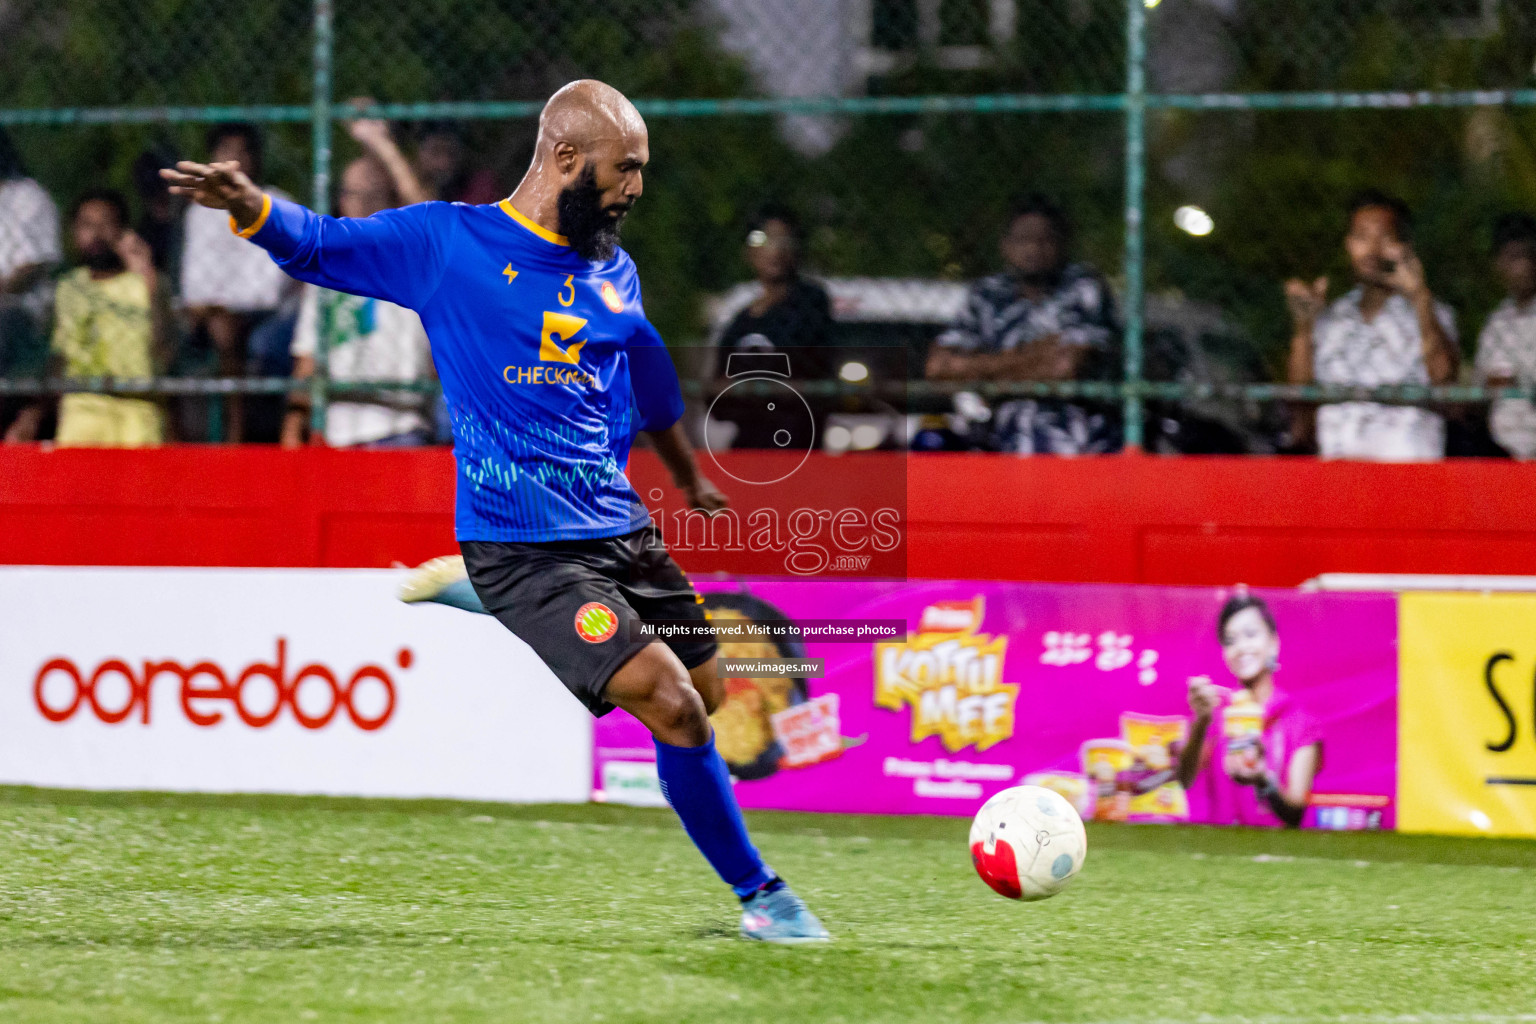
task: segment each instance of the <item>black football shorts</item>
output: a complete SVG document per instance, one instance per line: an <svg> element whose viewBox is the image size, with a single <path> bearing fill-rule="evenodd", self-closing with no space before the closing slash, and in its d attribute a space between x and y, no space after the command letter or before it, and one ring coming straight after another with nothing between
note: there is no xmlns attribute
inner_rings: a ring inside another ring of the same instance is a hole
<svg viewBox="0 0 1536 1024"><path fill-rule="evenodd" d="M627 661L652 641L630 639L630 623L635 620L706 620L701 598L666 551L654 523L636 531L613 538L533 543L490 541L460 541L471 582L488 612L529 645L592 714L599 717L614 709L602 696L610 679ZM714 641L666 641L685 667L691 669L707 662L717 652Z"/></svg>

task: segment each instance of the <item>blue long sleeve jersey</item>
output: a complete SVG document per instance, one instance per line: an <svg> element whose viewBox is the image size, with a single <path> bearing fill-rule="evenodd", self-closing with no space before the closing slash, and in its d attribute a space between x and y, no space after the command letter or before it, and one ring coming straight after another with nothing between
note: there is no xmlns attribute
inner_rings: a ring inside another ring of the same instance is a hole
<svg viewBox="0 0 1536 1024"><path fill-rule="evenodd" d="M383 212L365 219L331 218L273 196L263 218L244 233L292 277L327 288L382 299L417 311L424 323L450 415L457 465L456 534L459 539L532 542L614 537L644 526L649 516L621 469L638 430L665 430L681 416L682 401L676 372L660 336L644 315L635 263L622 249L603 264L586 261L562 237L530 221L508 203L476 206L433 202Z"/></svg>

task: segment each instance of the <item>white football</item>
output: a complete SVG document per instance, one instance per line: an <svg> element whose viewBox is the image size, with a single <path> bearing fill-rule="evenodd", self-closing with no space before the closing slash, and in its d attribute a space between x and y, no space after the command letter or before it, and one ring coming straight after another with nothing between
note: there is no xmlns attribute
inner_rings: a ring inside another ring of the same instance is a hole
<svg viewBox="0 0 1536 1024"><path fill-rule="evenodd" d="M1010 788L992 796L977 813L970 830L969 843L974 866L982 879L998 893L1009 898L1028 901L1045 899L1062 891L1080 871L1086 854L1086 834L1081 818L1070 802L1053 790L1027 785Z"/></svg>

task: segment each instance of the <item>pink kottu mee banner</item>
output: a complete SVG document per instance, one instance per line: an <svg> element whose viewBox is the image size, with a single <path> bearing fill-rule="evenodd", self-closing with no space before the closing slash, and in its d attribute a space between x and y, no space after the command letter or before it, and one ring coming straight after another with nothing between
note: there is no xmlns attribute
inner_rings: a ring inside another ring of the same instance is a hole
<svg viewBox="0 0 1536 1024"><path fill-rule="evenodd" d="M1303 826L1337 829L1392 828L1395 824L1397 620L1393 595L1186 588L922 581L909 583L775 582L700 585L716 621L903 619L908 635L896 642L797 642L765 639L722 644L722 658L807 657L824 661L823 675L800 679L726 679L727 701L713 716L717 744L736 778L738 799L745 808L854 813L969 815L1000 789L1029 782L1058 790L1089 819L1277 826L1281 823L1255 784L1264 777L1307 795ZM596 722L594 799L660 804L651 741L645 727L620 710ZM1195 736L1190 681L1216 705L1205 729ZM1234 595L1258 599L1228 622L1226 643L1218 638L1218 617Z"/></svg>

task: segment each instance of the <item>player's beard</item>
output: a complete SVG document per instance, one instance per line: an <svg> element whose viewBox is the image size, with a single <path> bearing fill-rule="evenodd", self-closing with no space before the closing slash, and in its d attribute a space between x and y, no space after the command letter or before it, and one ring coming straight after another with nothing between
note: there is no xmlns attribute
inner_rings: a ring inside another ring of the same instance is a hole
<svg viewBox="0 0 1536 1024"><path fill-rule="evenodd" d="M630 204L608 208L602 206L602 191L597 187L594 166L588 165L574 183L561 191L557 201L557 213L561 232L578 254L588 261L605 262L612 258L617 248L621 226Z"/></svg>

